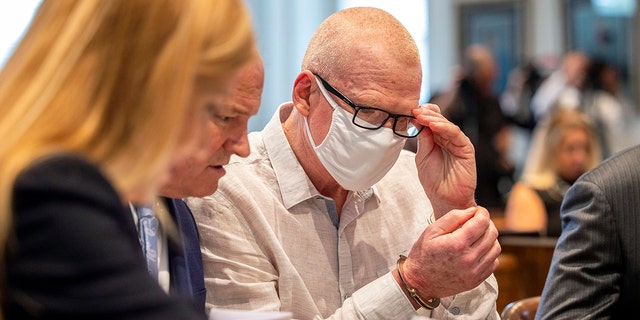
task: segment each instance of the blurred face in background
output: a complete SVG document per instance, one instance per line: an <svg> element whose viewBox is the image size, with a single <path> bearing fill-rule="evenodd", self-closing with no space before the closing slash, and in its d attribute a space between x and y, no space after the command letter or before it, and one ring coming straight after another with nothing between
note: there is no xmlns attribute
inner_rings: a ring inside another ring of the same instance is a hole
<svg viewBox="0 0 640 320"><path fill-rule="evenodd" d="M592 151L589 144L589 135L583 128L567 128L563 137L556 151L555 166L559 176L564 180L572 184L581 175L587 171L589 156Z"/></svg>
<svg viewBox="0 0 640 320"><path fill-rule="evenodd" d="M589 58L585 54L578 52L567 53L567 55L565 58L563 67L568 84L577 87L583 86L586 79L587 73L587 69L589 66Z"/></svg>

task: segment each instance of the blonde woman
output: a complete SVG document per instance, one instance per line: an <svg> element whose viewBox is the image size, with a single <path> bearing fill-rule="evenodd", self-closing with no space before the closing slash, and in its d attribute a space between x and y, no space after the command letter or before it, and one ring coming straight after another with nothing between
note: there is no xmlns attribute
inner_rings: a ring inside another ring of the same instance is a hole
<svg viewBox="0 0 640 320"><path fill-rule="evenodd" d="M187 302L165 293L147 271L132 215L126 202L150 204L158 187L166 179L168 165L205 143L205 129L215 107L206 94L225 95L229 80L256 52L249 16L242 2L230 0L182 1L160 0L116 0L102 1L44 0L29 29L0 75L0 238L3 261L2 317L12 319L206 319ZM210 87L211 91L204 94L194 88Z"/></svg>
<svg viewBox="0 0 640 320"><path fill-rule="evenodd" d="M513 187L508 198L505 215L507 229L512 231L525 232L537 232L542 236L558 237L561 231L560 206L567 190L582 174L596 166L601 160L601 150L595 129L587 116L578 110L567 108L558 108L536 127L532 144L521 179Z"/></svg>

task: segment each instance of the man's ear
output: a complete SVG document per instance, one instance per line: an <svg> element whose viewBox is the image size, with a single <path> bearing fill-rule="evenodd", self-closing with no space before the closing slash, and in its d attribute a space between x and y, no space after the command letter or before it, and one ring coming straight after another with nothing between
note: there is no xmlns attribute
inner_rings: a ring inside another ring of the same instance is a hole
<svg viewBox="0 0 640 320"><path fill-rule="evenodd" d="M309 115L310 105L311 88L313 87L312 82L315 82L315 77L312 72L308 70L303 70L297 77L294 82L292 94L292 99L294 106L300 114L306 117Z"/></svg>

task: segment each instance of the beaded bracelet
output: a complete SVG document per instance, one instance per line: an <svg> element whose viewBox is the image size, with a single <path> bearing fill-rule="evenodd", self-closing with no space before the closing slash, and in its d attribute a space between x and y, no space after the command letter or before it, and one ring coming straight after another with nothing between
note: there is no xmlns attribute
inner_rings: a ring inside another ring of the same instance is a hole
<svg viewBox="0 0 640 320"><path fill-rule="evenodd" d="M398 275L404 287L410 294L413 299L421 306L429 310L432 310L439 306L440 302L440 298L433 298L425 301L419 296L414 288L410 288L404 279L402 271L402 267L407 257L401 254L397 262Z"/></svg>

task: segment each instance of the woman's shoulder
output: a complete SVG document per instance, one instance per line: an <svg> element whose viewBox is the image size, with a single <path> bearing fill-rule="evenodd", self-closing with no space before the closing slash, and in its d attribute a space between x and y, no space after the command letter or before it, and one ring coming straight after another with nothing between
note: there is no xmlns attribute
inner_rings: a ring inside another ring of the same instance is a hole
<svg viewBox="0 0 640 320"><path fill-rule="evenodd" d="M37 159L32 162L21 172L20 176L29 176L45 172L49 172L48 176L67 173L68 174L81 173L85 174L91 172L100 173L98 167L91 162L85 157L79 154L67 153L58 153L55 154L44 156Z"/></svg>
<svg viewBox="0 0 640 320"><path fill-rule="evenodd" d="M510 194L515 197L516 196L523 196L530 197L537 196L538 192L537 194L538 189L535 188L530 184L524 181L517 181L512 187L510 191Z"/></svg>
<svg viewBox="0 0 640 320"><path fill-rule="evenodd" d="M108 201L119 201L117 193L99 167L82 155L70 153L59 153L42 157L29 164L17 177L14 187L17 196L24 194L33 194L36 192L58 192L61 194L71 194L91 196L108 197Z"/></svg>

